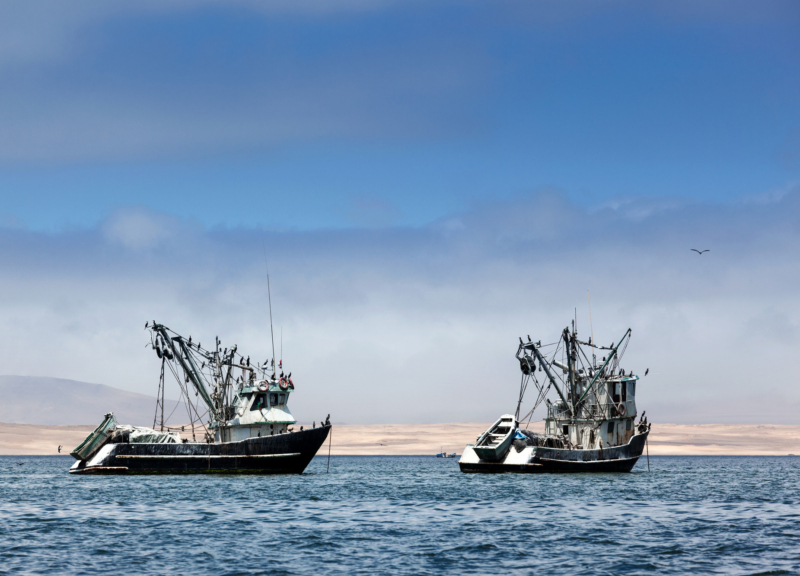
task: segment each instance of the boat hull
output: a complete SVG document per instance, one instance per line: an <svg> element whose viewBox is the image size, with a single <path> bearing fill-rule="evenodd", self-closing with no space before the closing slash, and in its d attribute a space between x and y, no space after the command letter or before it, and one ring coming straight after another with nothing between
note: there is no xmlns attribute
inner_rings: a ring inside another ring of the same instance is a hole
<svg viewBox="0 0 800 576"><path fill-rule="evenodd" d="M542 447L530 447L518 454L512 446L503 462L487 462L475 457L475 453L469 454L469 446L459 462L461 471L467 473L502 473L506 472L529 473L564 472L568 473L581 472L630 472L644 452L645 444L649 431L634 435L627 444L598 450L570 450Z"/></svg>
<svg viewBox="0 0 800 576"><path fill-rule="evenodd" d="M213 443L150 444L140 443L110 443L105 445L90 459L77 462L70 470L71 474L218 474L301 474L327 439L331 425L271 436L257 437L235 442Z"/></svg>

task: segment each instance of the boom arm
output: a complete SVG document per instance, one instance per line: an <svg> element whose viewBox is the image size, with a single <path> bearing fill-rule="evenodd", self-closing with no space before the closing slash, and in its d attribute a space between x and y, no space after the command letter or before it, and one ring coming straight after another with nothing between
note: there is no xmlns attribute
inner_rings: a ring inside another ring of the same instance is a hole
<svg viewBox="0 0 800 576"><path fill-rule="evenodd" d="M166 343L172 346L175 351L175 356L181 365L189 379L208 407L213 419L217 420L218 416L212 400L199 374L199 372L182 338L178 337L174 339L170 338L163 326L159 325L156 329L162 337ZM180 353L175 348L176 343L180 349Z"/></svg>
<svg viewBox="0 0 800 576"><path fill-rule="evenodd" d="M553 375L550 370L547 362L539 351L536 346L532 344L522 346L525 348L532 349L540 364L543 368L556 391L565 405L571 409L571 407L562 393Z"/></svg>

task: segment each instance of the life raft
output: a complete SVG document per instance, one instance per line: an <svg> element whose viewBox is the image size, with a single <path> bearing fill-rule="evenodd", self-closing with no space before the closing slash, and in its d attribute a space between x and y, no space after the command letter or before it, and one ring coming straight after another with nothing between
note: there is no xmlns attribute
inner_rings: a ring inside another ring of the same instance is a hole
<svg viewBox="0 0 800 576"><path fill-rule="evenodd" d="M625 406L623 403L619 403L619 404L617 407L617 411L620 416L624 416L626 411Z"/></svg>
<svg viewBox="0 0 800 576"><path fill-rule="evenodd" d="M265 382L261 382L258 386L259 391L263 392L267 391L268 387Z"/></svg>
<svg viewBox="0 0 800 576"><path fill-rule="evenodd" d="M280 378L279 382L279 386L283 391L287 390L289 386L289 382L284 378Z"/></svg>

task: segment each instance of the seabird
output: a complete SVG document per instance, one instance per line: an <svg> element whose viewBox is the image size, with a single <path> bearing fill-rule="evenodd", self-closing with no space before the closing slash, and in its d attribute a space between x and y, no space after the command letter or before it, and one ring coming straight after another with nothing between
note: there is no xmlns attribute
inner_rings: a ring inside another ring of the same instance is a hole
<svg viewBox="0 0 800 576"><path fill-rule="evenodd" d="M645 373L645 377L649 372L649 368L647 368Z"/></svg>
<svg viewBox="0 0 800 576"><path fill-rule="evenodd" d="M709 249L701 250L693 249L689 249L696 252L700 255L701 255L705 252L707 252L711 250Z"/></svg>

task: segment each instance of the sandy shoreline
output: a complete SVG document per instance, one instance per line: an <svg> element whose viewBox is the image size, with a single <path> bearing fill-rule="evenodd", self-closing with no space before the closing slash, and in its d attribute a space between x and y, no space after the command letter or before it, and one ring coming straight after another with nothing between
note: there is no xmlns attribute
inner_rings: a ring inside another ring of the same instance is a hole
<svg viewBox="0 0 800 576"><path fill-rule="evenodd" d="M651 455L773 455L800 454L800 426L772 425L727 425L711 424L697 425L653 424L648 450ZM387 425L334 425L331 446L331 455L432 455L443 450L460 454L466 444L471 443L488 427L490 423L445 423L447 424ZM0 423L0 455L56 455L58 444L63 445L66 453L76 447L95 426L50 426ZM329 447L327 443L319 452L326 455ZM542 427L540 423L530 427L536 431Z"/></svg>

